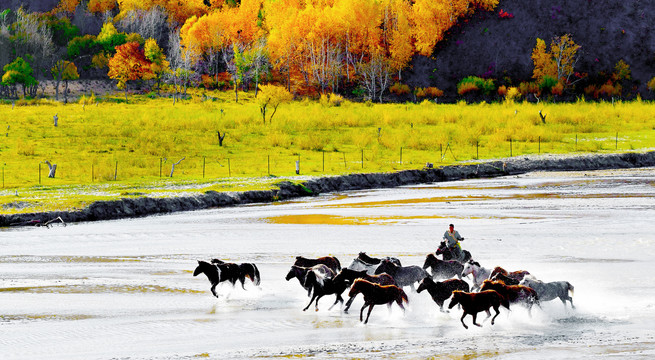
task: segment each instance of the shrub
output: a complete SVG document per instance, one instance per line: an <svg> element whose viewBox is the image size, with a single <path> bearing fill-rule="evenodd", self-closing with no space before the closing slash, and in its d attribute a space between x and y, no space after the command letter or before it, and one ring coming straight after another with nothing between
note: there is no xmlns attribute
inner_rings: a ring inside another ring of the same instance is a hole
<svg viewBox="0 0 655 360"><path fill-rule="evenodd" d="M426 88L415 88L414 93L417 99L426 98L435 98L443 96L443 91L435 87L428 87Z"/></svg>
<svg viewBox="0 0 655 360"><path fill-rule="evenodd" d="M558 81L556 78L545 74L539 82L539 88L541 92L545 92L546 93L550 92L553 87L557 85Z"/></svg>
<svg viewBox="0 0 655 360"><path fill-rule="evenodd" d="M470 76L463 79L458 83L457 87L459 95L463 95L471 91L479 90L484 94L488 95L495 91L495 85L493 79L485 79L475 76Z"/></svg>
<svg viewBox="0 0 655 360"><path fill-rule="evenodd" d="M558 82L556 85L551 88L551 94L555 95L559 95L561 96L563 94L564 86L561 82Z"/></svg>
<svg viewBox="0 0 655 360"><path fill-rule="evenodd" d="M506 93L505 96L505 100L508 101L513 101L517 99L521 96L521 94L518 88L514 87L509 87L511 88L508 88Z"/></svg>
<svg viewBox="0 0 655 360"><path fill-rule="evenodd" d="M499 87L497 91L499 96L505 96L507 93L507 87L504 85L503 85Z"/></svg>
<svg viewBox="0 0 655 360"><path fill-rule="evenodd" d="M390 92L397 95L404 95L409 93L410 89L408 85L399 83L400 82L395 82L389 89Z"/></svg>
<svg viewBox="0 0 655 360"><path fill-rule="evenodd" d="M647 86L650 91L654 91L655 93L655 76L648 81Z"/></svg>
<svg viewBox="0 0 655 360"><path fill-rule="evenodd" d="M534 94L538 96L541 94L540 88L538 84L534 82L523 82L519 84L519 91L521 95L526 96L529 94Z"/></svg>

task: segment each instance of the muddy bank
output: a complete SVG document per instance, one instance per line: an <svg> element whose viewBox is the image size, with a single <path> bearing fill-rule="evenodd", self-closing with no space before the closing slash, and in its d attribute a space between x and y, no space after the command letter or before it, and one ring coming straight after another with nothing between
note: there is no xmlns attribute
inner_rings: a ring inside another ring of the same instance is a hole
<svg viewBox="0 0 655 360"><path fill-rule="evenodd" d="M22 214L0 215L0 227L38 225L59 217L66 223L139 217L148 215L214 208L246 204L278 201L330 192L392 187L473 178L485 178L521 174L536 171L583 171L645 167L655 166L655 150L650 152L576 156L569 157L555 156L533 157L518 157L500 161L493 161L420 170L407 170L391 173L354 174L313 179L297 184L286 181L278 183L279 188L266 191L255 191L224 193L209 191L201 195L169 198L134 198L111 201L99 201L82 210Z"/></svg>

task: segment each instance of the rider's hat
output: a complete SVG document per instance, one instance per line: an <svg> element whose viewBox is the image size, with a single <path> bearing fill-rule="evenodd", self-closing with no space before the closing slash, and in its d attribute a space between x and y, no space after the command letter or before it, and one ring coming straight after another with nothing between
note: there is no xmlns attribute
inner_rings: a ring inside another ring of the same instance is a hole
<svg viewBox="0 0 655 360"><path fill-rule="evenodd" d="M449 227L453 227L455 226L451 223L450 225L449 223Z"/></svg>

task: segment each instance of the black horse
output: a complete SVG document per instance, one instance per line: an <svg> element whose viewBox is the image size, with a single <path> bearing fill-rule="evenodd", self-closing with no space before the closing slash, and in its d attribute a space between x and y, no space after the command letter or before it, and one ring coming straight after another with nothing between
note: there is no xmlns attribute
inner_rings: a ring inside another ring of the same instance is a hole
<svg viewBox="0 0 655 360"><path fill-rule="evenodd" d="M308 296L311 296L313 285L314 284L306 282L307 274L312 270L319 272L323 278L328 277L334 277L335 273L331 268L324 264L320 264L310 267L305 267L296 265L292 265L291 268L285 277L287 281L291 280L293 278L297 278L301 286L308 291Z"/></svg>
<svg viewBox="0 0 655 360"><path fill-rule="evenodd" d="M453 291L458 290L466 292L470 290L468 283L460 279L449 279L442 282L434 282L431 277L426 277L421 282L416 292L420 293L424 290L428 291L432 298L439 307L442 312L444 311L443 307L445 300L451 297Z"/></svg>
<svg viewBox="0 0 655 360"><path fill-rule="evenodd" d="M428 254L424 263L423 268L424 269L430 268L432 273L432 279L446 279L451 278L454 276L458 276L461 280L461 274L465 266L459 262L455 260L441 260L437 258L434 254Z"/></svg>
<svg viewBox="0 0 655 360"><path fill-rule="evenodd" d="M302 311L306 311L315 300L315 311L318 311L318 302L323 296L332 294L336 295L336 299L333 305L328 309L330 309L339 302L343 304L344 301L341 295L347 287L346 282L335 282L333 272L328 272L327 274L319 270L314 266L308 270L305 276L304 285L313 290L313 295L306 307Z"/></svg>
<svg viewBox="0 0 655 360"><path fill-rule="evenodd" d="M211 291L214 296L219 297L215 290L216 287L220 282L229 281L234 287L237 281L240 281L243 289L245 290L244 283L247 276L254 284L258 286L262 280L258 269L256 265L252 263L244 263L240 264L230 263L210 263L198 260L198 266L194 271L193 276L196 276L203 272L206 275L211 284Z"/></svg>
<svg viewBox="0 0 655 360"><path fill-rule="evenodd" d="M374 265L378 265L380 264L382 260L389 260L395 264L399 266L402 266L400 260L394 257L377 258L369 256L364 252L360 252L358 255L358 259L368 264Z"/></svg>
<svg viewBox="0 0 655 360"><path fill-rule="evenodd" d="M446 244L445 241L442 241L435 254L438 255L442 255L443 260L455 260L463 264L467 262L472 259L471 253L466 250L462 250L459 259Z"/></svg>

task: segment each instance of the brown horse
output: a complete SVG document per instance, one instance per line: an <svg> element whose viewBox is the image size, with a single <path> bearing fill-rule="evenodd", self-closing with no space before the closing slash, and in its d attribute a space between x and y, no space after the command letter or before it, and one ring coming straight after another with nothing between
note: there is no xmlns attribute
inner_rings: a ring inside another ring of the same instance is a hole
<svg viewBox="0 0 655 360"><path fill-rule="evenodd" d="M500 314L499 308L501 305L509 309L509 303L507 299L494 290L488 290L477 293L471 293L455 290L450 304L448 309L452 309L456 304L461 304L463 310L463 314L460 320L465 328L468 329L468 326L464 323L464 319L467 314L472 315L474 325L481 327L481 325L476 323L477 313L483 311L487 312L487 318L491 317L491 313L489 309L493 307L496 313L490 322L493 326L495 318Z"/></svg>
<svg viewBox="0 0 655 360"><path fill-rule="evenodd" d="M529 287L521 285L507 285L499 281L485 280L482 285L480 291L489 290L494 290L506 298L511 303L524 303L528 310L531 317L531 309L534 304L540 306L539 302L539 298L536 291Z"/></svg>
<svg viewBox="0 0 655 360"><path fill-rule="evenodd" d="M494 268L489 276L489 279L493 279L497 274L501 274L509 278L516 280L520 282L525 276L530 274L529 272L525 270L521 270L510 272L506 270L499 266L498 266Z"/></svg>
<svg viewBox="0 0 655 360"><path fill-rule="evenodd" d="M501 273L497 273L492 277L488 278L493 281L498 281L502 282L507 285L519 285L520 281L517 280L509 277Z"/></svg>
<svg viewBox="0 0 655 360"><path fill-rule="evenodd" d="M335 273L341 270L341 265L339 261L336 257L328 256L322 257L315 259L306 258L301 256L296 256L296 260L294 265L298 266L307 267L311 267L319 264L323 264L327 266L335 272Z"/></svg>
<svg viewBox="0 0 655 360"><path fill-rule="evenodd" d="M349 293L349 297L355 297L359 292L363 294L365 302L360 311L360 321L363 321L363 311L368 306L369 308L365 323L367 323L374 305L388 304L389 309L394 301L404 310L403 301L408 304L408 298L405 292L400 288L394 285L378 285L362 279L356 279Z"/></svg>
<svg viewBox="0 0 655 360"><path fill-rule="evenodd" d="M432 298L439 306L441 311L443 312L443 305L446 300L451 297L453 291L458 290L468 292L470 289L469 284L460 279L450 279L440 282L434 282L431 277L426 277L421 281L417 290L418 294L424 290L428 291Z"/></svg>
<svg viewBox="0 0 655 360"><path fill-rule="evenodd" d="M366 270L357 271L346 268L344 268L334 277L333 282L338 286L344 286L344 289L349 286L357 279L363 279L368 281L374 283L382 285L395 285L395 282L392 276L385 273L377 275L369 275ZM354 300L356 296L356 294L346 302L346 306L344 310L343 309L344 313L347 313Z"/></svg>

